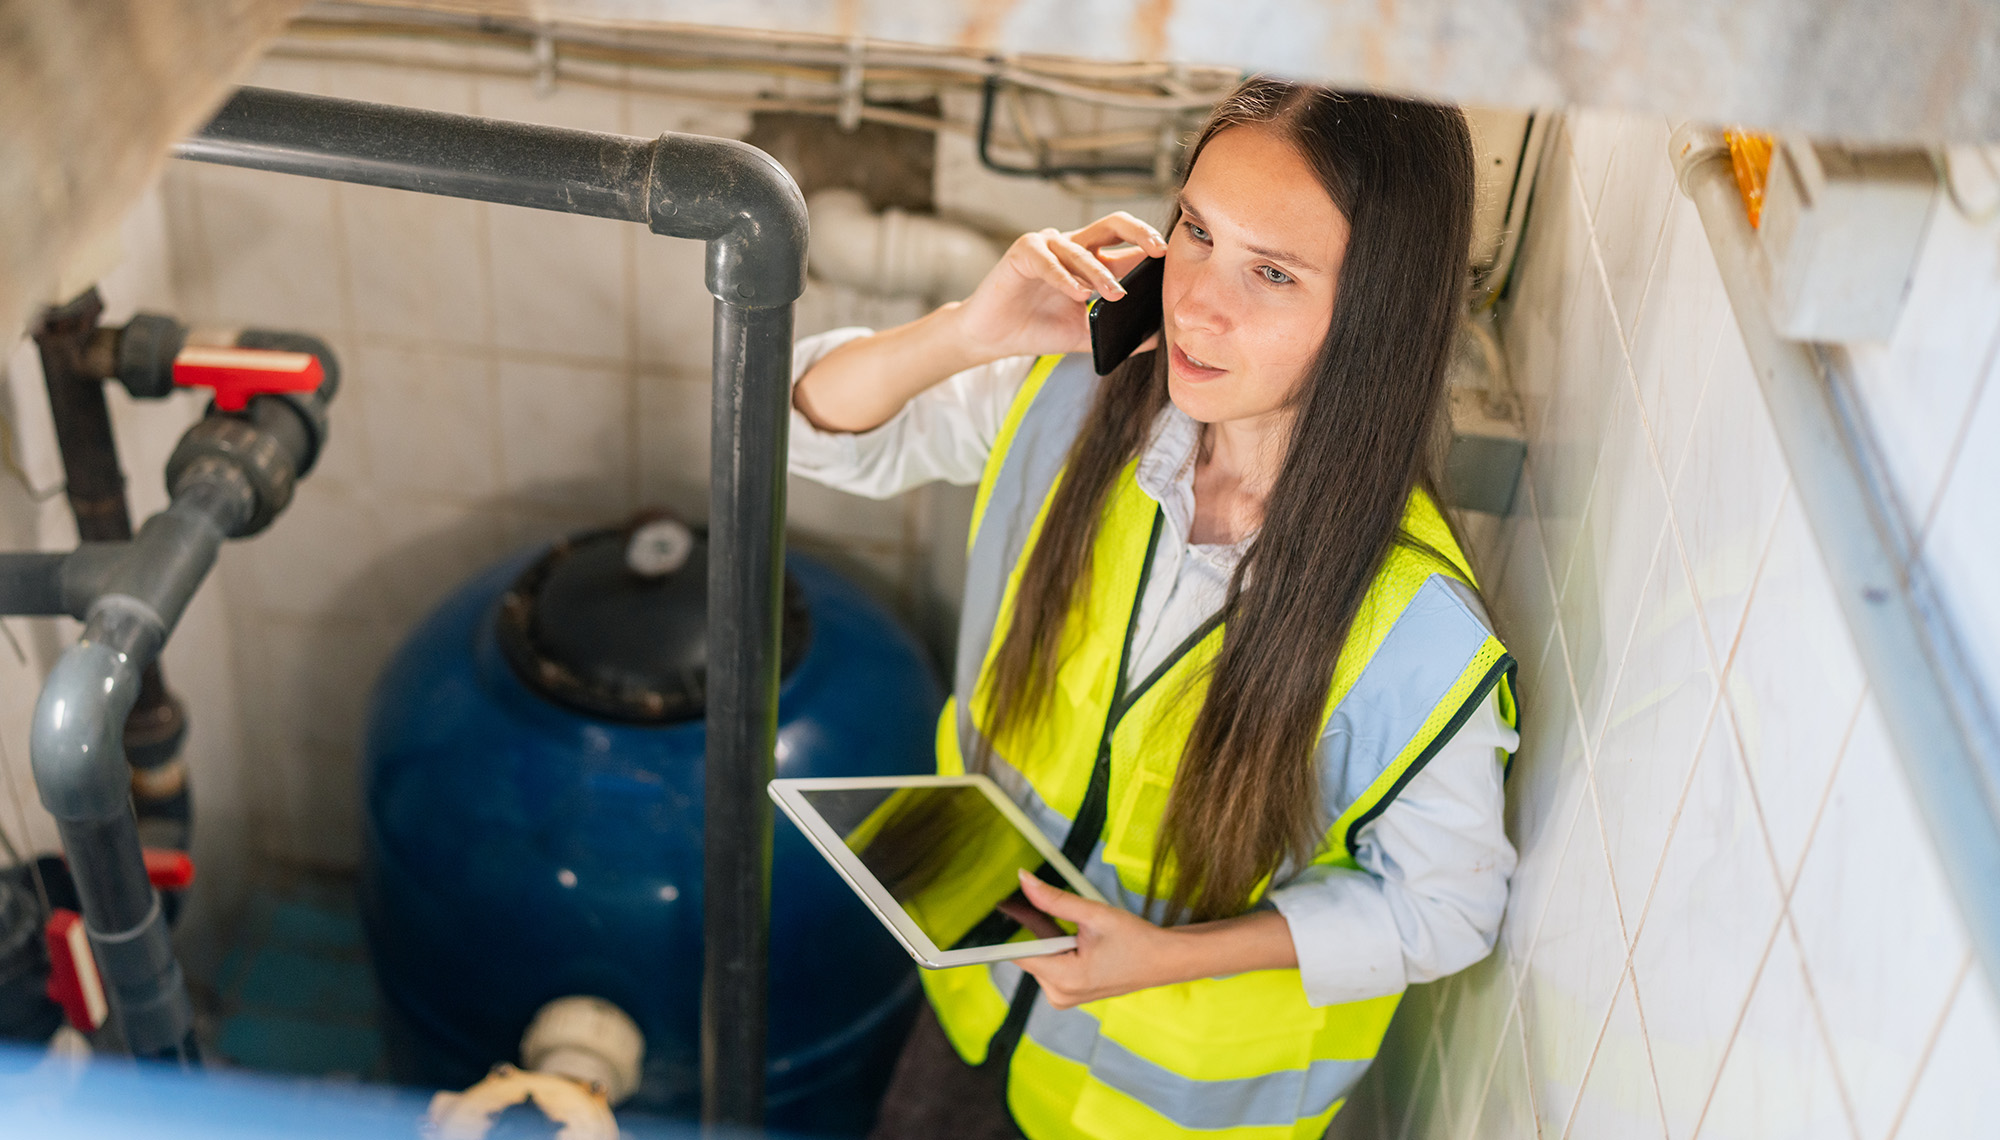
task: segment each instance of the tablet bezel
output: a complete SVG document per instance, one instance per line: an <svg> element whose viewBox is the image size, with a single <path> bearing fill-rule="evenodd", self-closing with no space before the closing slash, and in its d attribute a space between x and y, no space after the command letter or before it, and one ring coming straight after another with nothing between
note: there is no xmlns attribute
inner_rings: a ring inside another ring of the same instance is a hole
<svg viewBox="0 0 2000 1140"><path fill-rule="evenodd" d="M826 790L967 786L979 789L1063 879L1071 892L1100 903L1107 901L1011 799L987 776L974 774L955 776L826 777L773 779L767 787L771 798L922 966L936 970L1074 950L1076 943L1074 935L953 950L938 948L801 793Z"/></svg>

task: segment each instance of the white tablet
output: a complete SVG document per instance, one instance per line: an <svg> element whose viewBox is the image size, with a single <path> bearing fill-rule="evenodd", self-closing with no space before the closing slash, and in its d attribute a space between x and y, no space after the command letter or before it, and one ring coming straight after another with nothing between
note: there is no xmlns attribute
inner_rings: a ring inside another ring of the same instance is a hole
<svg viewBox="0 0 2000 1140"><path fill-rule="evenodd" d="M768 784L771 797L923 967L944 968L1073 950L1073 928L1033 908L1019 888L1017 872L1050 867L1071 892L1102 903L1103 897L989 777L972 775L777 779Z"/></svg>

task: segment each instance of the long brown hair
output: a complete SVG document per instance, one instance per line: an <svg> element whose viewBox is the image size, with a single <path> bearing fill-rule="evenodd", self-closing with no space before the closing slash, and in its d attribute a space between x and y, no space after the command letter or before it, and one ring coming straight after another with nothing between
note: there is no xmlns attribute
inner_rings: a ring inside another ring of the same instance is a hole
<svg viewBox="0 0 2000 1140"><path fill-rule="evenodd" d="M1242 912L1263 880L1288 862L1301 867L1316 853L1324 828L1313 755L1336 662L1358 608L1401 531L1402 514L1414 488L1432 486L1450 348L1466 293L1474 176L1469 129L1456 108L1253 77L1220 104L1189 152L1183 182L1208 142L1224 129L1253 123L1277 130L1298 150L1350 226L1327 336L1292 399L1298 415L1279 475L1267 498L1262 527L1232 576L1223 610L1227 624L1205 697L1178 767L1153 865L1153 893L1171 865L1168 919L1207 920ZM1129 359L1102 382L1092 413L1069 452L1064 474L1016 592L1015 610L990 676L994 719L988 738L1039 714L1057 670L1061 630L1075 592L1090 580L1090 555L1108 489L1141 447L1169 395L1163 351Z"/></svg>

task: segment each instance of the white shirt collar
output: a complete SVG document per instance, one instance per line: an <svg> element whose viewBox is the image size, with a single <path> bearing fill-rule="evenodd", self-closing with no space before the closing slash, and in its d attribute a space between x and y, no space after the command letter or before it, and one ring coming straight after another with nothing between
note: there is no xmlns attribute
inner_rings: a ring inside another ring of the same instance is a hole
<svg viewBox="0 0 2000 1140"><path fill-rule="evenodd" d="M1189 542L1195 508L1194 471L1203 427L1170 402L1157 414L1137 465L1136 480L1141 490L1158 502L1177 545L1184 546L1198 558L1226 572L1232 571L1256 535L1228 544L1194 544Z"/></svg>

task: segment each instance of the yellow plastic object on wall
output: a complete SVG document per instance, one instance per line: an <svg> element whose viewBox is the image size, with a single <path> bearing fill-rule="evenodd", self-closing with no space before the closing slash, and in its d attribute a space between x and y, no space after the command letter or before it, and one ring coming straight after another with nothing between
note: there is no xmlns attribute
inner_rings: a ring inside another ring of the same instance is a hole
<svg viewBox="0 0 2000 1140"><path fill-rule="evenodd" d="M1757 228L1760 223L1763 200L1772 158L1774 142L1771 135L1732 129L1725 134L1734 175L1752 227Z"/></svg>

